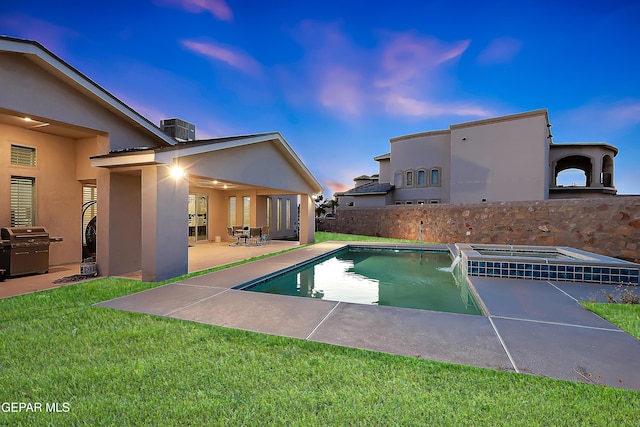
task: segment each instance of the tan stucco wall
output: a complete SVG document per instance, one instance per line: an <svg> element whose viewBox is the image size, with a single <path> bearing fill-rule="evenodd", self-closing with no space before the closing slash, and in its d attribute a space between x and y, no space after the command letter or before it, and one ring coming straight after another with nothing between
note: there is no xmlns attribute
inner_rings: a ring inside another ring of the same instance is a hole
<svg viewBox="0 0 640 427"><path fill-rule="evenodd" d="M603 187L601 183L601 174L603 170L603 159L605 155L611 156L612 161L616 154L614 150L605 146L595 146L586 145L582 147L573 144L565 146L561 144L553 144L550 148L550 167L548 172L551 185L553 187L555 183L555 171L558 161L566 157L575 155L587 157L591 160L592 167L591 176L591 187ZM612 178L615 187L615 173Z"/></svg>
<svg viewBox="0 0 640 427"><path fill-rule="evenodd" d="M105 275L115 275L127 273L141 269L141 217L142 213L141 186L141 178L139 173L133 175L115 172L101 171L98 180L97 253L99 273Z"/></svg>
<svg viewBox="0 0 640 427"><path fill-rule="evenodd" d="M450 136L448 132L433 132L435 133L399 140L391 143L391 162L390 167L391 183L396 185L393 195L393 201L412 201L434 199L440 199L442 203L447 203L449 199L450 155ZM421 169L425 170L427 175L427 184L429 179L429 171L433 168L440 168L440 186L432 186L420 187L416 186L417 180L417 171ZM414 176L414 183L413 187L398 186L394 180L395 172L404 172L412 169Z"/></svg>
<svg viewBox="0 0 640 427"><path fill-rule="evenodd" d="M76 154L80 145L86 143L33 131L11 126L0 124L0 227L10 227L10 176L34 177L36 181L36 214L35 225L44 226L51 236L64 238L64 242L52 244L50 248L50 263L54 265L80 261L82 254L81 218L82 186L76 173ZM10 144L15 144L35 148L37 167L12 166L10 158ZM87 168L88 158L79 164L81 169Z"/></svg>
<svg viewBox="0 0 640 427"><path fill-rule="evenodd" d="M385 159L383 160L379 160L379 182L382 183L392 183L391 164L390 159Z"/></svg>
<svg viewBox="0 0 640 427"><path fill-rule="evenodd" d="M187 173L195 175L267 188L277 189L281 192L290 192L296 194L312 194L315 190L302 177L292 164L285 159L274 143L263 142L259 143L219 150L213 152L181 157L179 161L180 166L184 168Z"/></svg>
<svg viewBox="0 0 640 427"><path fill-rule="evenodd" d="M133 124L125 121L83 94L66 84L21 55L6 53L0 53L0 94L0 107L34 117L70 124L109 133L110 148L113 150L137 146L159 146L158 140L138 131Z"/></svg>
<svg viewBox="0 0 640 427"><path fill-rule="evenodd" d="M544 200L548 198L548 175L549 143L546 113L540 112L515 119L480 123L472 126L451 126L451 198L450 203L479 202L484 198L488 201Z"/></svg>
<svg viewBox="0 0 640 427"><path fill-rule="evenodd" d="M170 168L166 166L149 166L142 169L142 249L142 281L160 281L188 273L188 203L189 185L186 179L174 179L170 174Z"/></svg>

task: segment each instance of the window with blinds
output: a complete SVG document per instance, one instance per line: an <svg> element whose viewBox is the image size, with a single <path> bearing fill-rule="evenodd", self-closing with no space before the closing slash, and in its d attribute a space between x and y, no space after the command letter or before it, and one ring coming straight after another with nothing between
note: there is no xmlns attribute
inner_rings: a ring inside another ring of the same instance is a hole
<svg viewBox="0 0 640 427"><path fill-rule="evenodd" d="M229 199L229 206L228 225L231 226L236 226L237 224L236 209L236 197L234 196L230 196Z"/></svg>
<svg viewBox="0 0 640 427"><path fill-rule="evenodd" d="M29 177L25 177L11 176L11 214L10 219L12 227L27 226L33 226L35 222L35 178Z"/></svg>
<svg viewBox="0 0 640 427"><path fill-rule="evenodd" d="M285 219L286 223L285 226L287 230L291 230L291 201L290 199L286 199L285 204Z"/></svg>
<svg viewBox="0 0 640 427"><path fill-rule="evenodd" d="M31 147L27 147L11 144L11 165L35 167L36 165L36 149Z"/></svg>

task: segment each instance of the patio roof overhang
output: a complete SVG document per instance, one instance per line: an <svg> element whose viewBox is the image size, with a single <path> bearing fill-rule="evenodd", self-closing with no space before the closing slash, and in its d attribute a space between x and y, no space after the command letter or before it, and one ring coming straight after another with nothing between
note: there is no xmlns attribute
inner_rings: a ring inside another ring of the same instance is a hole
<svg viewBox="0 0 640 427"><path fill-rule="evenodd" d="M91 157L91 166L96 167L116 169L158 165L164 165L171 166L178 165L182 166L189 163L188 159L192 159L214 153L224 153L236 149L268 144L272 144L280 156L306 184L308 194L322 193L322 186L279 132L243 135L180 143L172 146L156 148L140 147ZM195 174L201 176L210 176L224 180L229 178L215 175L215 171L212 170L205 174L201 171ZM240 179L230 179L237 183L245 183ZM276 174L283 172L279 170L274 170L269 173ZM254 181L253 186L260 184ZM253 159L259 162L261 159Z"/></svg>

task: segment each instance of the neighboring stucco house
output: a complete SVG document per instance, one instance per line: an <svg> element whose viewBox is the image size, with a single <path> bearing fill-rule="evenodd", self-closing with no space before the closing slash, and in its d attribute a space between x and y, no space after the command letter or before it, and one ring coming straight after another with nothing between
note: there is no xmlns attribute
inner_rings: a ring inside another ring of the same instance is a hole
<svg viewBox="0 0 640 427"><path fill-rule="evenodd" d="M321 185L281 135L275 132L179 143L146 119L36 42L0 36L0 227L23 225L45 226L50 235L63 237L64 241L51 246L50 262L54 265L81 261L83 241L82 203L97 197L97 226L96 255L99 272L103 275L115 275L141 270L144 281L158 281L186 273L188 268L188 251L191 200L206 214L206 230L197 230L208 240L227 235L226 227L234 223L260 227L270 221L275 232L277 219L291 215L298 219L297 200L300 204L299 237L301 244L314 240L314 195L322 191Z"/></svg>
<svg viewBox="0 0 640 427"><path fill-rule="evenodd" d="M553 144L547 109L542 109L523 113L451 125L449 129L402 136L390 139L391 152L374 158L379 164L379 173L371 176L362 175L354 179L356 185L353 189L337 194L340 206L368 207L395 204L454 203L498 201L542 200L552 198L597 197L616 195L613 179L613 158L617 155L618 149L606 143ZM557 184L558 173L570 168L581 169L585 174L586 185L565 187Z"/></svg>

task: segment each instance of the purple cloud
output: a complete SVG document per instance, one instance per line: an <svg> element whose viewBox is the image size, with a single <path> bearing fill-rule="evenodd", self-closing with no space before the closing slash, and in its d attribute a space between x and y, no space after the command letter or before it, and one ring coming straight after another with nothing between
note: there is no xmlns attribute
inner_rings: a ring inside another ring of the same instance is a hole
<svg viewBox="0 0 640 427"><path fill-rule="evenodd" d="M380 40L377 46L364 48L356 45L346 36L339 23L322 23L311 21L305 21L292 33L304 49L304 56L300 62L281 69L283 89L291 102L301 105L315 104L346 120L368 113L373 114L389 113L409 117L428 117L446 115L484 117L493 114L488 109L470 102L448 102L446 88L449 84L446 70L455 65L455 60L462 56L470 44L469 40L446 42L418 34L412 31L400 33L380 32Z"/></svg>
<svg viewBox="0 0 640 427"><path fill-rule="evenodd" d="M507 37L495 39L479 54L477 60L480 65L490 65L502 63L507 63L512 61L522 48L522 42L518 39Z"/></svg>
<svg viewBox="0 0 640 427"><path fill-rule="evenodd" d="M9 30L14 33L9 35L37 41L57 55L62 56L67 56L65 46L67 39L76 38L80 35L71 29L53 24L49 22L38 19L25 14L16 13L14 14L0 15L0 29L7 34Z"/></svg>
<svg viewBox="0 0 640 427"><path fill-rule="evenodd" d="M399 115L419 117L454 116L475 117L488 117L496 114L494 111L478 105L464 103L450 102L434 102L422 101L396 94L390 93L385 98L385 108L388 113Z"/></svg>
<svg viewBox="0 0 640 427"><path fill-rule="evenodd" d="M256 76L262 73L262 65L249 55L239 50L210 42L200 42L184 40L180 43L188 49L198 54L223 62L232 67L248 75Z"/></svg>
<svg viewBox="0 0 640 427"><path fill-rule="evenodd" d="M156 0L156 4L163 6L168 5L181 8L192 13L199 13L205 11L209 12L218 19L224 21L233 21L233 13L225 0Z"/></svg>

